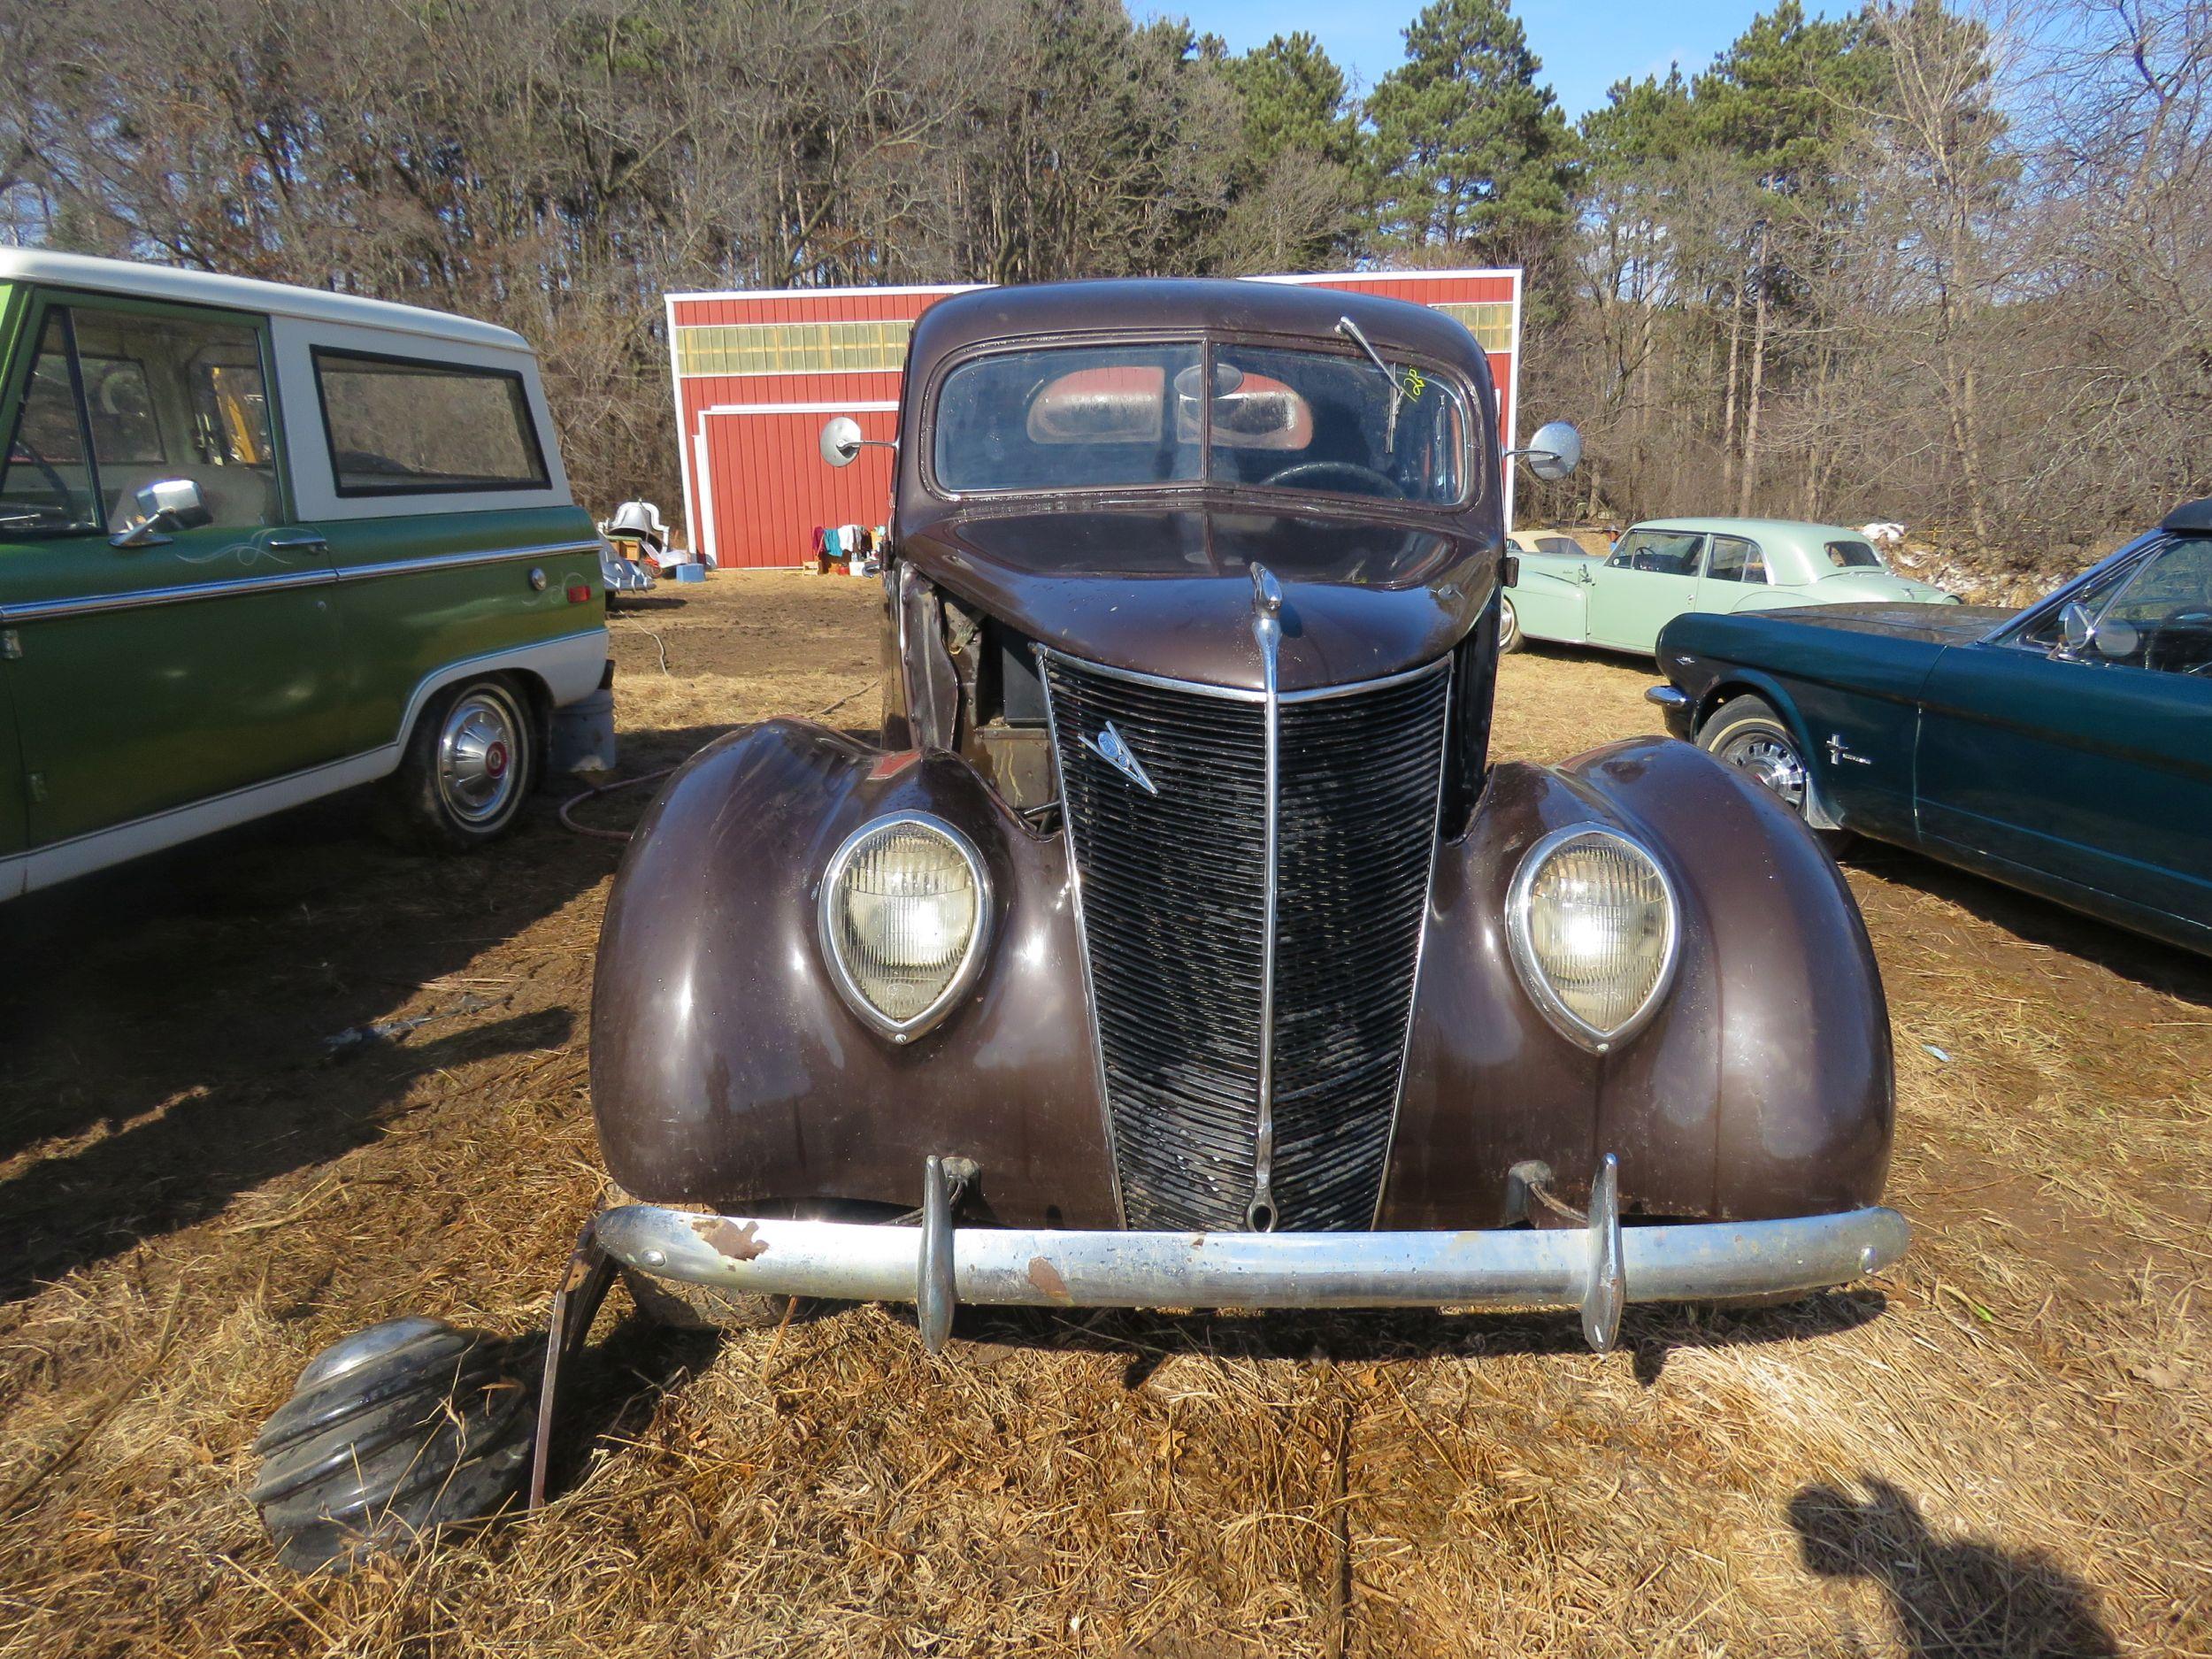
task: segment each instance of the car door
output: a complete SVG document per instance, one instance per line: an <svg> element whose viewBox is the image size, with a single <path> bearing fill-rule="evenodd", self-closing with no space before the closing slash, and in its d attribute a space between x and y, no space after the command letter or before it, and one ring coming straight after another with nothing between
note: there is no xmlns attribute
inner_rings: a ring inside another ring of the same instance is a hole
<svg viewBox="0 0 2212 1659"><path fill-rule="evenodd" d="M1655 649L1658 630L1671 618L1696 607L1701 570L1708 537L1700 533L1637 527L1624 536L1604 565L1597 571L1588 608L1590 641L1617 649L1649 652Z"/></svg>
<svg viewBox="0 0 2212 1659"><path fill-rule="evenodd" d="M1944 651L1925 690L1916 784L1923 834L1999 873L2140 924L2136 910L2212 929L2212 535L2168 535L1990 641ZM2070 644L2064 625L2069 602L2096 623L2088 642Z"/></svg>
<svg viewBox="0 0 2212 1659"><path fill-rule="evenodd" d="M27 819L22 774L7 666L8 633L0 628L0 901L16 897L25 890L26 867L21 855L27 844Z"/></svg>
<svg viewBox="0 0 2212 1659"><path fill-rule="evenodd" d="M50 294L32 325L33 352L0 418L13 424L0 472L0 513L16 520L0 588L17 657L10 664L28 796L28 840L35 848L68 841L334 760L342 750L342 679L328 559L320 541L289 523L263 320L240 312ZM142 486L190 483L200 504L178 522L123 538Z"/></svg>

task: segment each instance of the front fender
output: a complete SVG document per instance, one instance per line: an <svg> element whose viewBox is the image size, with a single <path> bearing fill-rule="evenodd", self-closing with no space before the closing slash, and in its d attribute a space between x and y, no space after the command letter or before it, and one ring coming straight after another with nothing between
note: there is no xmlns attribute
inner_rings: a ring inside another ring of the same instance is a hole
<svg viewBox="0 0 2212 1659"><path fill-rule="evenodd" d="M1549 1164L1563 1192L1583 1193L1601 1154L1618 1155L1624 1212L1667 1218L1757 1219L1855 1209L1878 1201L1887 1167L1893 1117L1893 1078L1886 1010L1876 964L1855 904L1834 864L1783 806L1740 775L1687 745L1652 737L1614 745L1552 768L1514 764L1494 767L1466 836L1440 849L1381 1222L1385 1227L1484 1226L1509 1219L1508 1170L1525 1159ZM1608 1056L1593 1056L1553 1030L1529 1000L1510 963L1503 918L1507 890L1524 851L1548 831L1589 820L1631 832L1670 870L1682 906L1679 965L1665 1002L1645 1029Z"/></svg>
<svg viewBox="0 0 2212 1659"><path fill-rule="evenodd" d="M1588 585L1533 568L1524 555L1519 579L1509 593L1524 634L1540 639L1577 643L1586 639Z"/></svg>
<svg viewBox="0 0 2212 1659"><path fill-rule="evenodd" d="M964 760L942 751L886 753L809 724L774 720L726 735L685 764L643 820L614 884L597 959L592 1033L592 1094L601 1146L611 1175L639 1199L741 1208L831 1198L912 1206L927 1155L970 1156L982 1169L976 1213L1015 1225L1110 1226L1118 1217L1062 839L1036 837L1007 810ZM850 1011L830 980L817 938L818 878L840 842L868 819L900 809L927 810L961 829L984 856L997 901L987 957L972 989L939 1025L903 1046L884 1040Z"/></svg>

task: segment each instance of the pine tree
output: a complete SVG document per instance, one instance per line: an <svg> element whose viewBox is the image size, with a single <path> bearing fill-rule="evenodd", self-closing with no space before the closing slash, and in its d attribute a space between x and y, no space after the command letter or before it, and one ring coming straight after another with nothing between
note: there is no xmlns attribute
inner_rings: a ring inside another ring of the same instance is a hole
<svg viewBox="0 0 2212 1659"><path fill-rule="evenodd" d="M1407 61L1379 81L1367 103L1380 183L1377 231L1385 246L1450 250L1454 257L1525 262L1560 234L1568 223L1570 191L1576 173L1574 141L1551 90L1536 81L1542 65L1503 0L1433 0L1405 31Z"/></svg>

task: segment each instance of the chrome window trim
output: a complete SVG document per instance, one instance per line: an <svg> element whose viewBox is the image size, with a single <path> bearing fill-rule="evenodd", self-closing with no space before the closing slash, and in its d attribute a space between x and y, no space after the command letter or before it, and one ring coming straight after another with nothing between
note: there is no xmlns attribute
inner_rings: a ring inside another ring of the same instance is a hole
<svg viewBox="0 0 2212 1659"><path fill-rule="evenodd" d="M596 553L596 541L574 541L430 556L360 565L319 568L219 580L46 600L0 604L0 623L12 624L196 602L247 594L332 585L435 570L454 569L523 559ZM262 545L248 541L241 547Z"/></svg>
<svg viewBox="0 0 2212 1659"><path fill-rule="evenodd" d="M902 810L869 818L844 839L823 870L816 905L818 949L841 998L872 1029L898 1044L905 1044L941 1021L973 983L980 971L991 932L995 895L987 868L979 849L962 832L942 818L922 810ZM875 833L902 824L916 825L937 833L949 842L966 863L979 898L977 923L960 962L943 990L924 1009L904 1020L895 1020L872 1005L854 980L837 946L831 910L838 882L860 843Z"/></svg>
<svg viewBox="0 0 2212 1659"><path fill-rule="evenodd" d="M2148 556L2171 534L2162 527L2146 533L2086 569L2037 603L1995 625L1975 642L2040 651L2041 648L2024 644L2020 636L2047 615L2063 607L2077 591L2096 580L2111 569L2129 559Z"/></svg>
<svg viewBox="0 0 2212 1659"><path fill-rule="evenodd" d="M1636 1034L1647 1024L1671 987L1678 964L1682 927L1679 893L1668 870L1650 848L1621 829L1590 819L1556 828L1539 839L1523 854L1508 891L1506 918L1509 953L1521 982L1540 1010L1559 1033L1594 1054L1603 1055ZM1668 933L1659 972L1643 1002L1620 1025L1609 1031L1591 1025L1565 1003L1545 974L1529 938L1528 916L1535 879L1555 852L1570 841L1589 837L1610 841L1631 849L1655 871L1667 902Z"/></svg>

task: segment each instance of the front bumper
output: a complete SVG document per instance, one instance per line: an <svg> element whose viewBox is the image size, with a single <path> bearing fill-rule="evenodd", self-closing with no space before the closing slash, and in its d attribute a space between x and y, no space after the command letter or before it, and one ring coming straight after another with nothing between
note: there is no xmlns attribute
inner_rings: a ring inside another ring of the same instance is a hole
<svg viewBox="0 0 2212 1659"><path fill-rule="evenodd" d="M1645 694L1646 701L1660 709L1667 729L1671 735L1682 741L1694 741L1694 703L1687 695L1671 684L1663 684L1647 688Z"/></svg>
<svg viewBox="0 0 2212 1659"><path fill-rule="evenodd" d="M715 1216L638 1203L604 1211L594 1229L599 1247L631 1270L739 1293L917 1303L925 1342L941 1348L956 1302L1013 1306L1300 1309L1378 1307L1579 1308L1586 1338L1601 1353L1612 1347L1624 1302L1699 1301L1811 1291L1850 1282L1899 1260L1909 1241L1905 1220L1886 1207L1774 1220L1621 1227L1615 1160L1606 1157L1594 1181L1587 1226L1540 1230L1330 1233L1202 1233L953 1227L947 1180L936 1158L928 1160L920 1227Z"/></svg>

